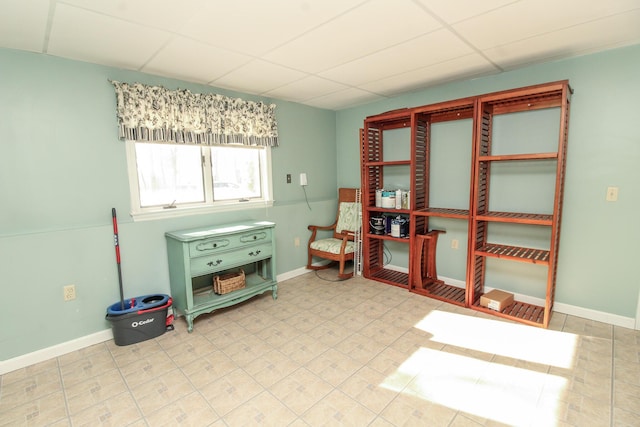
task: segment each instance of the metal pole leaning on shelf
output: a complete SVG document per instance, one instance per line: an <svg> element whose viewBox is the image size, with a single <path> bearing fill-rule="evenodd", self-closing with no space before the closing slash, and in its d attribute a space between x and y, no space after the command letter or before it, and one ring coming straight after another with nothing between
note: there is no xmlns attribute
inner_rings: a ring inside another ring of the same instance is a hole
<svg viewBox="0 0 640 427"><path fill-rule="evenodd" d="M361 189L357 188L356 191L356 204L361 207L358 211L358 226L356 227L354 240L354 267L353 274L354 276L362 274L362 214L361 193Z"/></svg>

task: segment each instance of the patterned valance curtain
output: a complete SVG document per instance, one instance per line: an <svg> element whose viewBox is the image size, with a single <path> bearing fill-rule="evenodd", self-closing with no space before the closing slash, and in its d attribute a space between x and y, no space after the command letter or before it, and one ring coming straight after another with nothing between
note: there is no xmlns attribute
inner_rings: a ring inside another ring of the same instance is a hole
<svg viewBox="0 0 640 427"><path fill-rule="evenodd" d="M249 101L216 94L203 94L193 93L187 90L171 90L158 86L150 86L138 83L130 84L112 81L115 88L117 101L117 112L120 139L141 142L169 142L187 144L237 144L265 146L278 146L277 123L275 117L275 105Z"/></svg>

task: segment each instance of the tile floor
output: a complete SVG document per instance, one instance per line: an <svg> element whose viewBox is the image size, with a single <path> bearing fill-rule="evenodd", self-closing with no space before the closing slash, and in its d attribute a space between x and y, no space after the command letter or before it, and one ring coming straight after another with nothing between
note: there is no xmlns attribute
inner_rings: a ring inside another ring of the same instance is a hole
<svg viewBox="0 0 640 427"><path fill-rule="evenodd" d="M276 302L267 293L237 306L197 318L193 333L187 334L184 319L177 319L175 331L136 345L119 347L110 341L0 376L0 426L245 426L249 425L302 426L342 425L355 426L640 426L640 332L555 313L549 330L520 325L410 293L402 289L359 278L330 283L330 270L316 274L312 272L281 283Z"/></svg>

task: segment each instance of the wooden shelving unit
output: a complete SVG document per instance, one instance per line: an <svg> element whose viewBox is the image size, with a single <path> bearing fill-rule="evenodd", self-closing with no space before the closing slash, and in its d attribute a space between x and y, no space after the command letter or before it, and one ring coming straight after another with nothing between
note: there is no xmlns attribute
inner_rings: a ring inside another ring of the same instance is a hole
<svg viewBox="0 0 640 427"><path fill-rule="evenodd" d="M363 276L368 278L399 287L408 287L410 274L386 268L384 255L385 247L385 242L397 242L409 246L409 238L401 238L370 233L369 224L373 215L400 215L408 218L411 211L416 205L416 200L412 197L410 209L383 208L376 205L376 190L384 188L385 184L385 168L392 167L404 167L410 176L415 174L415 165L411 155L415 147L420 145L421 137L412 132L410 149L406 153L406 158L402 159L389 158L385 153L385 148L389 152L393 147L387 146L394 143L385 141L385 134L390 131L406 128L413 130L420 127L415 124L415 117L410 109L402 109L367 118L361 136L361 151L363 220L364 227L362 238ZM415 194L415 187L411 185L411 195Z"/></svg>
<svg viewBox="0 0 640 427"><path fill-rule="evenodd" d="M565 170L569 112L571 89L565 81L491 94L478 99L478 117L476 121L476 140L474 195L471 235L472 240L467 295L467 305L477 310L536 326L548 327L554 302ZM492 166L501 162L544 161L557 161L555 169L555 186L551 213L532 213L516 212L518 206L514 206L514 212L495 211L491 210L489 194ZM479 301L485 289L488 258L542 265L548 268L544 304L536 305L518 301L499 312L480 306ZM556 152L507 153L499 154L492 153L493 122L496 116L503 114L521 113L550 108L556 109L560 120ZM489 228L492 223L518 224L525 227L536 225L550 228L550 248L530 248L489 241Z"/></svg>
<svg viewBox="0 0 640 427"><path fill-rule="evenodd" d="M554 300L563 195L571 88L566 80L418 107L397 110L366 118L361 135L362 196L363 200L363 275L368 278L407 288L412 292L536 326L548 327ZM468 207L437 206L431 203L429 191L431 164L432 124L462 119L473 119L473 134L469 144L471 155L469 188L450 190L469 192ZM517 205L510 209L491 209L489 195L492 165L514 163L551 162L555 164L555 187L551 212L523 212ZM479 301L485 290L487 259L495 259L501 262L519 262L539 265L548 268L544 305L534 305L518 301L498 313L480 306ZM560 122L556 151L547 144L525 152L492 152L493 119L502 115L549 109L557 109ZM426 244L431 232L429 221L433 218L444 218L467 222L467 254L465 288L450 285L438 279L435 269L435 255L435 239ZM384 169L389 166L406 167L410 175L411 197L409 209L397 210L375 207L376 190L384 187ZM490 241L489 224L507 224L520 227L536 226L550 229L550 242L547 248L519 246L509 242ZM410 239L399 239L369 233L368 224L372 215L390 212L410 216ZM409 127L411 152L407 159L384 159L384 131ZM396 272L384 266L384 243L387 239L409 243L409 273Z"/></svg>

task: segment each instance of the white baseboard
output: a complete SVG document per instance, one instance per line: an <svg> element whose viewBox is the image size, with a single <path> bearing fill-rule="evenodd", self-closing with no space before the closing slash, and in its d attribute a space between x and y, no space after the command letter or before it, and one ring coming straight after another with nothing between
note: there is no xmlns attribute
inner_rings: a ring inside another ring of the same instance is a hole
<svg viewBox="0 0 640 427"><path fill-rule="evenodd" d="M93 345L113 339L112 329L108 329L30 353L0 362L0 375L38 363ZM562 303L554 302L554 311L561 313L632 329L636 326L636 319ZM278 275L276 279L280 282L311 272L304 267L303 267ZM544 300L526 295L516 294L515 299L531 304L544 305ZM440 279L453 286L464 288L466 282L455 279L439 276ZM408 268L387 265L386 268L407 273Z"/></svg>
<svg viewBox="0 0 640 427"><path fill-rule="evenodd" d="M113 339L113 334L111 329L107 329L99 332L82 337L43 349L4 361L0 361L0 375L35 364L40 363L65 354L100 343Z"/></svg>

